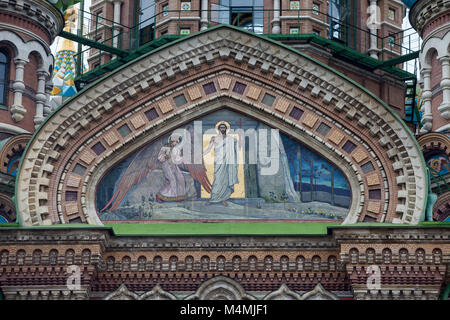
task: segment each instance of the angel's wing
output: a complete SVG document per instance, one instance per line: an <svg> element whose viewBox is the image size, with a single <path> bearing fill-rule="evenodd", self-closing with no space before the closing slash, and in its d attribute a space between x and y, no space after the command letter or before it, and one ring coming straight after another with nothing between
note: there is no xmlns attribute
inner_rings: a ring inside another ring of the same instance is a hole
<svg viewBox="0 0 450 320"><path fill-rule="evenodd" d="M185 167L189 172L193 179L199 182L208 193L211 193L211 189L212 187L206 173L206 169L204 165L202 164L184 164Z"/></svg>
<svg viewBox="0 0 450 320"><path fill-rule="evenodd" d="M190 150L191 154L189 164L183 164L183 167L188 170L193 179L199 182L205 190L209 193L211 193L211 189L212 187L206 173L206 169L203 160L203 156L200 164L196 164L195 157L193 153L195 149L194 146L194 130L192 125L188 125L184 132L190 136L188 137L184 136L184 142L191 144Z"/></svg>
<svg viewBox="0 0 450 320"><path fill-rule="evenodd" d="M129 165L125 172L122 175L116 185L114 194L106 205L101 211L102 212L106 210L116 210L125 197L126 195L133 186L139 184L147 175L151 171L158 168L161 164L158 160L158 155L163 143L164 139L160 139L138 152L136 156Z"/></svg>

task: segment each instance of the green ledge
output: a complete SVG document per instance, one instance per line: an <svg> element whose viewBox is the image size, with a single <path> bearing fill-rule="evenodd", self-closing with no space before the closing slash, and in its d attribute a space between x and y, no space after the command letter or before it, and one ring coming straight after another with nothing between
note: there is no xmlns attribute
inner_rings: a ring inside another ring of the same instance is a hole
<svg viewBox="0 0 450 320"><path fill-rule="evenodd" d="M328 222L324 223L318 222L201 222L172 222L168 223L130 223L108 224L101 226L82 224L62 224L47 226L19 227L19 224L0 224L0 230L14 229L29 230L37 229L44 230L54 230L58 229L73 230L87 229L110 230L115 236L234 236L243 235L266 236L276 235L287 236L306 236L310 235L317 236L321 236L329 234L331 229L348 229L357 228L361 229L392 228L400 229L411 228L431 228L435 227L444 228L450 228L450 222L421 222L418 226L387 223L358 223L350 225L343 225L338 222Z"/></svg>

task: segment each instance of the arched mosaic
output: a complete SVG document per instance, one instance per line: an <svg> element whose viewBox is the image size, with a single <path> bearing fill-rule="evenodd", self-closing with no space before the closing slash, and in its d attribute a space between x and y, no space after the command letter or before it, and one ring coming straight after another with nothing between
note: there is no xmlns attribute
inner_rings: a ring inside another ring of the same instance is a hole
<svg viewBox="0 0 450 320"><path fill-rule="evenodd" d="M312 150L283 133L259 121L226 109L222 109L184 125L155 140L120 162L101 179L97 191L96 205L100 219L104 221L124 220L199 219L259 219L344 220L351 205L351 190L346 178L338 168ZM125 126L118 129L125 135L130 131Z"/></svg>

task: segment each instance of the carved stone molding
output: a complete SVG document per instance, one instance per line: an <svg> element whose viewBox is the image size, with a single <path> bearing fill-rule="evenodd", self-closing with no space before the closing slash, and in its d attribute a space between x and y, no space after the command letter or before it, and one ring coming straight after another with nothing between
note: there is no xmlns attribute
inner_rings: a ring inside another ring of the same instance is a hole
<svg viewBox="0 0 450 320"><path fill-rule="evenodd" d="M279 289L275 291L270 293L263 298L263 300L302 300L302 296L294 291L290 290L286 284L282 284Z"/></svg>
<svg viewBox="0 0 450 320"><path fill-rule="evenodd" d="M127 286L125 284L121 284L119 288L115 291L106 296L104 300L138 300L140 297L136 294L128 290Z"/></svg>
<svg viewBox="0 0 450 320"><path fill-rule="evenodd" d="M21 156L27 144L31 137L31 134L19 134L9 139L3 146L0 150L0 172L7 173L7 166L9 162L13 156Z"/></svg>
<svg viewBox="0 0 450 320"><path fill-rule="evenodd" d="M177 300L176 296L171 293L164 290L163 290L159 284L157 284L151 291L147 292L139 297L139 300Z"/></svg>
<svg viewBox="0 0 450 320"><path fill-rule="evenodd" d="M322 285L318 283L315 288L311 291L304 294L301 298L303 300L339 300L339 298L333 294L325 290Z"/></svg>
<svg viewBox="0 0 450 320"><path fill-rule="evenodd" d="M418 142L422 149L424 154L431 152L439 152L446 155L446 156L450 157L450 139L447 135L440 133L432 132L422 135L418 138Z"/></svg>
<svg viewBox="0 0 450 320"><path fill-rule="evenodd" d="M50 42L52 42L63 28L64 26L64 20L62 15L57 8L53 6L48 2L44 0L23 0L19 1L11 0L2 0L0 10L4 10L24 16L29 19L42 26L44 30L49 33Z"/></svg>
<svg viewBox="0 0 450 320"><path fill-rule="evenodd" d="M199 287L195 293L185 298L185 300L256 300L256 298L251 295L247 294L241 285L237 282L229 278L222 276L217 276L206 281Z"/></svg>
<svg viewBox="0 0 450 320"><path fill-rule="evenodd" d="M310 112L322 108L335 117L343 132L351 125L352 130L370 132L371 138L365 143L380 149L372 155L380 157L386 165L379 164L386 172L378 177L377 183L398 190L398 194L391 193L392 205L380 208L380 215L387 217L387 221L417 224L423 211L426 196L425 183L425 170L419 148L410 132L392 111L379 100L349 80L310 58L294 52L275 43L230 27L221 26L182 40L142 58L104 79L94 86L87 88L68 104L53 114L37 133L27 151L19 178L19 189L18 204L24 225L65 223L64 213L57 209L56 194L49 193L48 189L61 189L60 180L54 176L60 174L61 167L55 167L59 158L66 159L65 149L77 135L84 134L85 130L102 118L110 117L110 112L117 109L127 101L136 106L132 101L146 92L156 92L162 83L170 85L175 76L217 61L232 61L248 66L250 72L258 72L278 79L273 86L282 81L292 88L284 92L276 88L283 96L289 91L302 92L312 106ZM175 110L163 109L159 118L145 128L157 127L180 114ZM295 123L280 111L274 109L266 111L272 113L273 117L289 124ZM88 223L101 223L85 208L80 208ZM35 198L29 191L36 188L45 190ZM105 123L106 128L99 131L97 137L112 128L112 123ZM357 222L357 210L348 222ZM87 181L80 181L80 189L85 190ZM138 110L135 106L129 115L138 115ZM285 113L290 110L280 106ZM81 143L93 142L92 138ZM188 107L193 108L198 105L194 103ZM37 202L48 203L37 206ZM357 206L368 205L363 202ZM387 163L393 164L390 169Z"/></svg>
<svg viewBox="0 0 450 320"><path fill-rule="evenodd" d="M86 300L90 298L90 287L85 285L80 286L80 289L76 290L71 290L66 287L68 286L54 286L50 285L46 286L32 286L23 285L19 286L2 286L1 288L6 300Z"/></svg>
<svg viewBox="0 0 450 320"><path fill-rule="evenodd" d="M448 11L450 7L450 2L447 0L418 0L413 6L410 11L409 15L409 19L412 26L421 34L426 26L433 20Z"/></svg>

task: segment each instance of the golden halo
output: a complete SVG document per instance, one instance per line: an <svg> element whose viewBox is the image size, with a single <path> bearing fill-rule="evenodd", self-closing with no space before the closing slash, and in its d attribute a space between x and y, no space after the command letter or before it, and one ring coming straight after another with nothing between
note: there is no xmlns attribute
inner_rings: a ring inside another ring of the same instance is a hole
<svg viewBox="0 0 450 320"><path fill-rule="evenodd" d="M227 128L227 129L226 133L228 134L231 128L231 125L226 121L220 121L215 125L215 129L218 134L220 133L219 129L218 129L221 124L224 124Z"/></svg>

